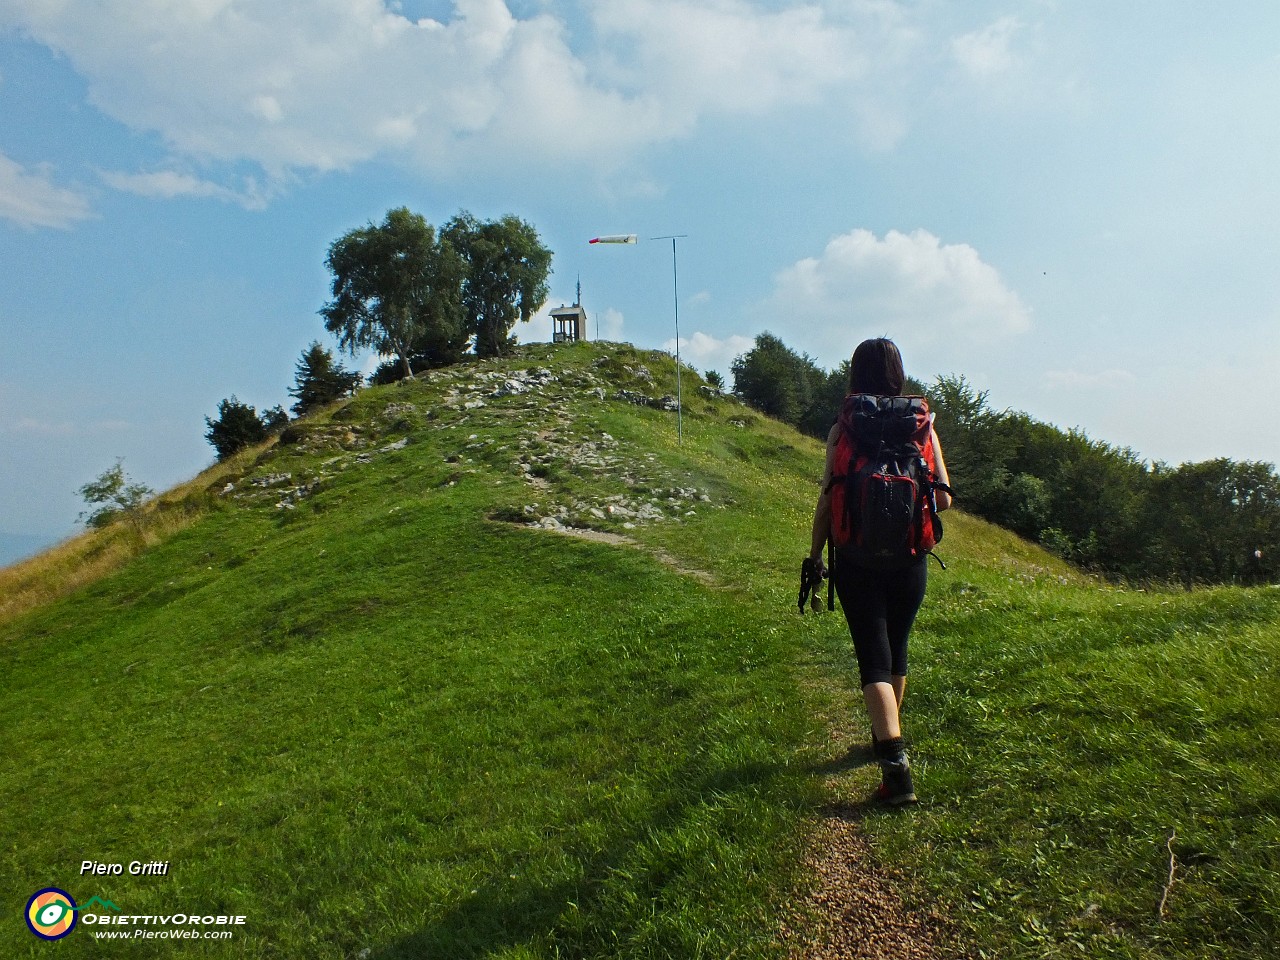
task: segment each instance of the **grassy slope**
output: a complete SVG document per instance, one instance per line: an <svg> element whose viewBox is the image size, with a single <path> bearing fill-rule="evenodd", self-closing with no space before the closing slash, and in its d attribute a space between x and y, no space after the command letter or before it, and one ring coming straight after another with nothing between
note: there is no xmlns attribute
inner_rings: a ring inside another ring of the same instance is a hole
<svg viewBox="0 0 1280 960"><path fill-rule="evenodd" d="M1280 731L1280 684L1273 667L1280 649L1280 591L1215 590L1192 593L1140 593L1035 584L966 571L960 564L925 616L916 662L933 662L912 693L913 734L922 745L922 778L937 801L914 820L883 823L886 846L928 870L931 888L959 901L980 935L1002 944L999 956L1269 957L1280 929L1280 786L1275 747ZM1163 916L1158 911L1170 877L1170 851L1178 859Z"/></svg>
<svg viewBox="0 0 1280 960"><path fill-rule="evenodd" d="M0 773L0 953L33 956L46 948L24 931L20 907L41 885L106 896L136 914L186 909L247 914L249 928L229 944L191 943L192 952L218 956L677 956L769 955L776 899L789 886L803 819L819 799L815 773L833 760L819 724L846 715L855 693L842 618L794 616L794 587L821 455L818 445L726 402L687 397L684 444L675 445L673 415L591 396L596 381L659 394L635 369L671 378L670 361L583 344L481 370L550 366L560 377L544 393L495 398L468 412L442 403L465 382L445 375L414 386L372 390L305 427L307 436L227 475L250 500L220 505L107 578L0 626L0 726L9 763ZM944 898L976 943L1002 956L1170 956L1263 956L1278 933L1275 741L1280 700L1269 666L1280 646L1277 591L1135 594L1100 588L1002 532L956 514L918 631L908 715L924 805L907 816L866 815L881 850L918 877L913 896ZM671 519L624 532L621 518L589 521L640 541L636 550L534 532L491 518L587 510L641 489L658 501L692 487L710 499L676 503ZM169 878L78 878L84 860L171 860ZM290 511L249 480L286 472L317 489ZM82 928L61 944L75 955L152 956L156 944L95 944ZM1157 915L1173 828L1181 867L1163 921ZM562 456L588 442L606 449L609 463ZM855 800L874 783L869 767L848 778ZM540 478L536 489L519 476L522 455Z"/></svg>

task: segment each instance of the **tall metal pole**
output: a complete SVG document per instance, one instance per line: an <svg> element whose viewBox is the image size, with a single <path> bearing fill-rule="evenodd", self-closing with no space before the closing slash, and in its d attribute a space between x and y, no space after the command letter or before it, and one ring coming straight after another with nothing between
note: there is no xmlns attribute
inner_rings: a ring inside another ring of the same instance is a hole
<svg viewBox="0 0 1280 960"><path fill-rule="evenodd" d="M673 263L673 287L676 349L675 354L677 369L677 404L678 426L678 442L682 444L683 435L682 426L682 387L678 314L678 276L677 253L677 239L687 237L687 235L671 235L664 237L655 237L651 240L666 239L672 239Z"/></svg>
<svg viewBox="0 0 1280 960"><path fill-rule="evenodd" d="M682 396L680 350L680 341L678 315L678 278L677 255L677 240L674 236L672 240L673 256L673 289L676 347L675 354L677 366L677 404L678 426L678 443L682 443L683 436L682 429Z"/></svg>

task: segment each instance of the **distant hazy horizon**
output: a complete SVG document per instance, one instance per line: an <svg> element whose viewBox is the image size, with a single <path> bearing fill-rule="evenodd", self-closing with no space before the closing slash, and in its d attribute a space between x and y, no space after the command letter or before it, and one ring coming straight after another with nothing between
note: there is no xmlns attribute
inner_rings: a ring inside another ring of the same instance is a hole
<svg viewBox="0 0 1280 960"><path fill-rule="evenodd" d="M6 567L19 561L35 555L58 542L62 538L52 535L28 534L11 533L0 531L0 567Z"/></svg>

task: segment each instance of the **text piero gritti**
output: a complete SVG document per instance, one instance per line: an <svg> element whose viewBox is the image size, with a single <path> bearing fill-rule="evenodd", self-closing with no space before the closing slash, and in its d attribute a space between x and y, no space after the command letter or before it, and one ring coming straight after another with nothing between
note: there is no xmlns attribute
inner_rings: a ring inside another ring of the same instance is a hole
<svg viewBox="0 0 1280 960"><path fill-rule="evenodd" d="M126 865L118 863L106 863L89 860L83 860L80 870L80 875L107 876L112 875L116 876L126 874L137 876L167 876L170 865L168 861L154 861L148 862L132 861Z"/></svg>

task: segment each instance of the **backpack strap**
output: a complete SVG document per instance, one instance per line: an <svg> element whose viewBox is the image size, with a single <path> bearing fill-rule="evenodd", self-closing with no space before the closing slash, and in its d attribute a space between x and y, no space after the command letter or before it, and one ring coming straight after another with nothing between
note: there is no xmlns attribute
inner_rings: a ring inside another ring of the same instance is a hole
<svg viewBox="0 0 1280 960"><path fill-rule="evenodd" d="M837 449L842 441L847 443L850 452L844 473L833 474L823 493L828 496L838 483L843 483L847 488L857 474L854 468L858 455L857 438L850 417L846 415L848 405L846 397L846 406L836 422L840 432L837 442ZM834 545L837 521L852 531L853 521L851 490L847 489L843 502L842 516L838 518L832 513L830 518L831 528L828 542Z"/></svg>

